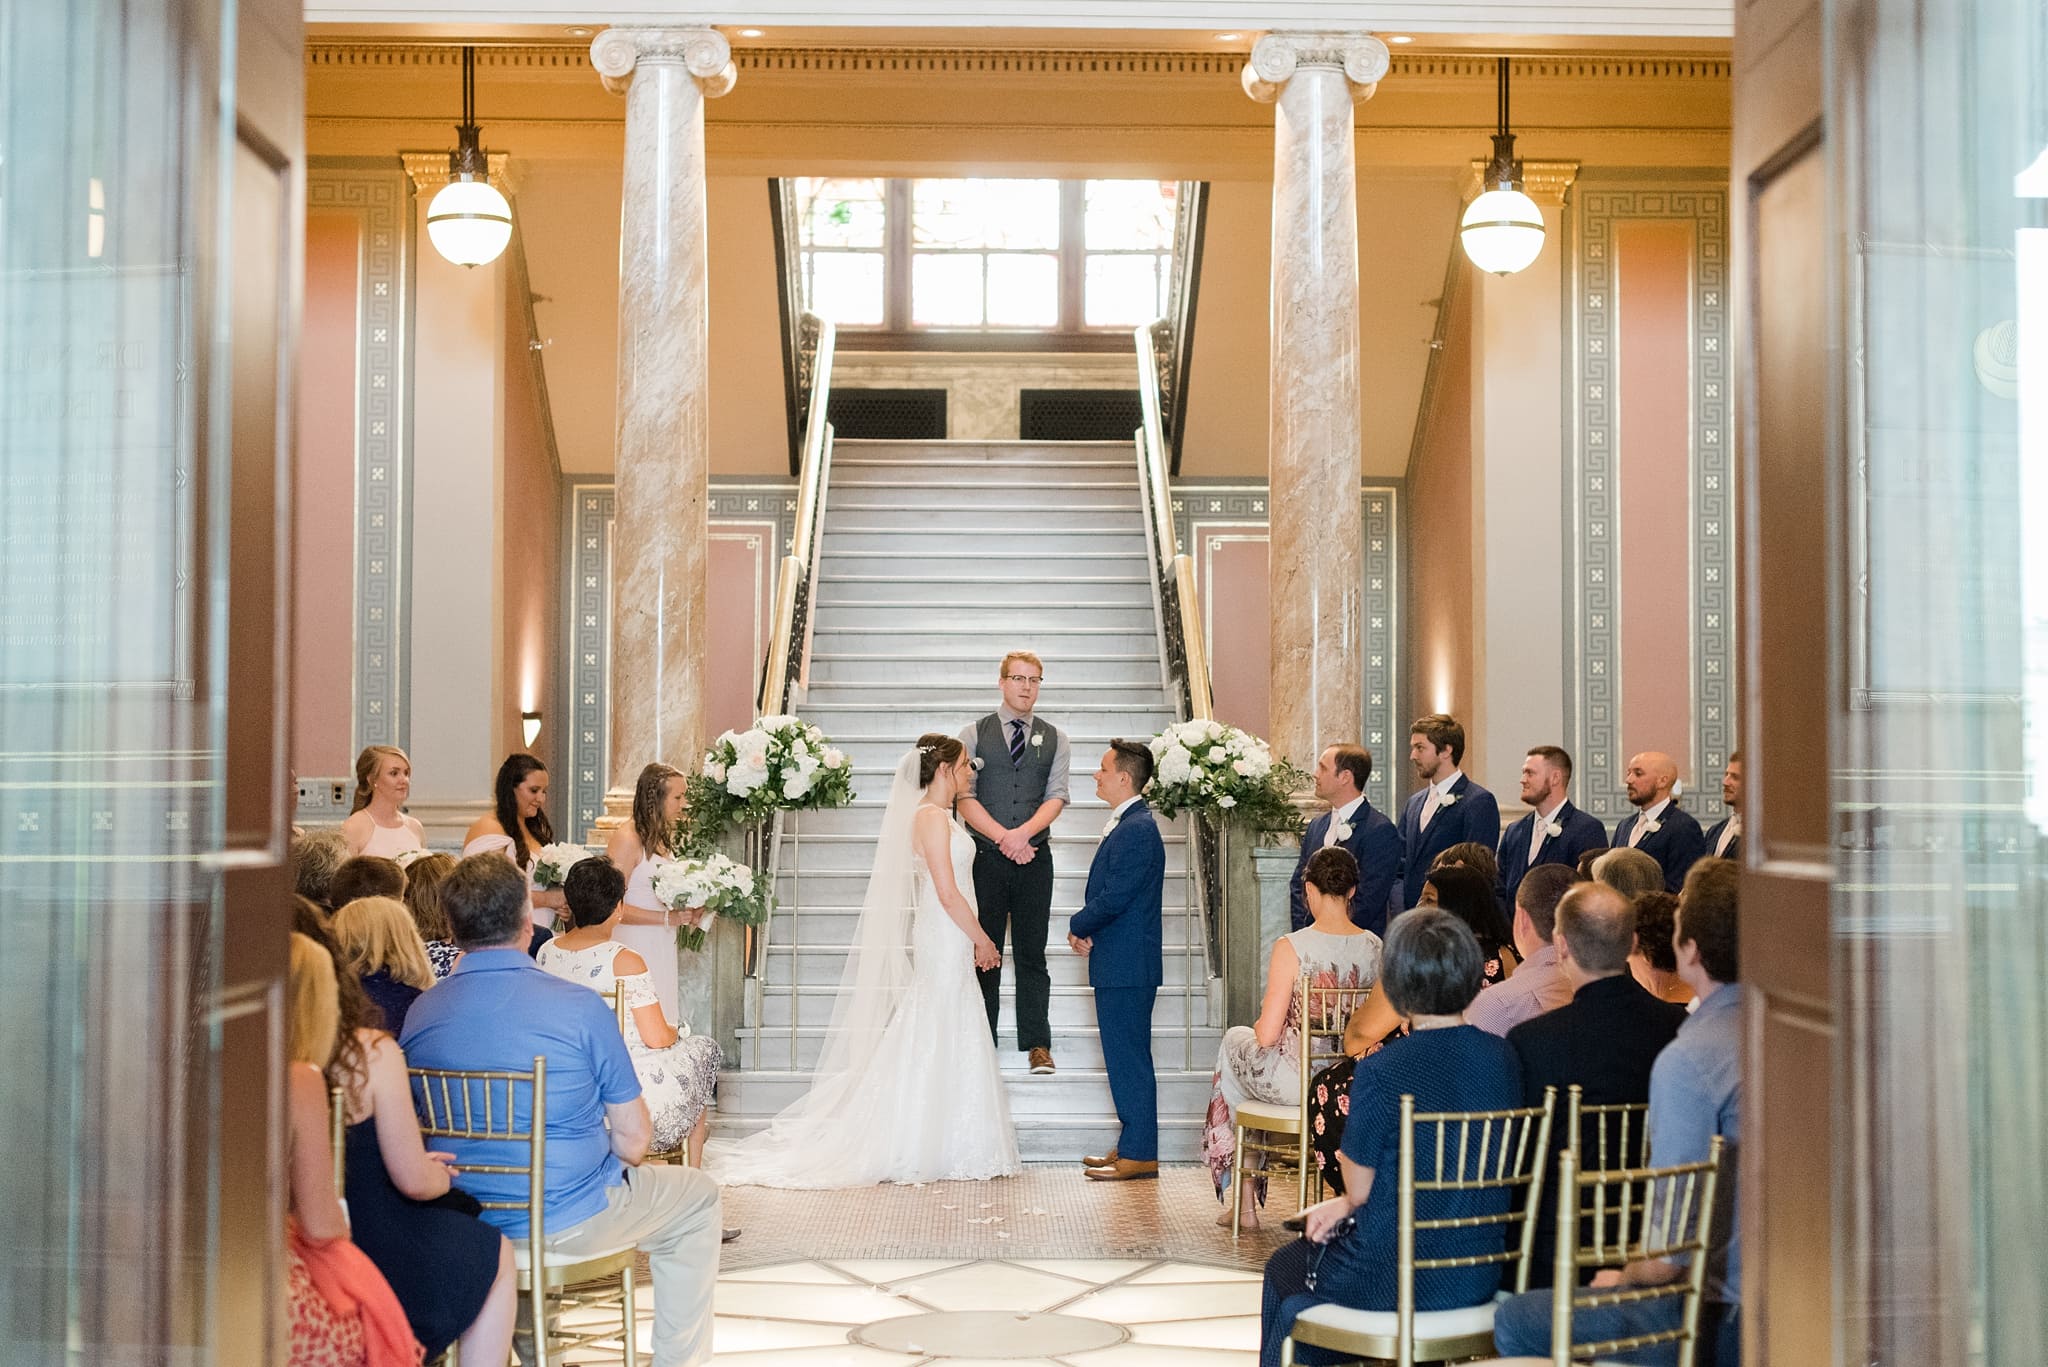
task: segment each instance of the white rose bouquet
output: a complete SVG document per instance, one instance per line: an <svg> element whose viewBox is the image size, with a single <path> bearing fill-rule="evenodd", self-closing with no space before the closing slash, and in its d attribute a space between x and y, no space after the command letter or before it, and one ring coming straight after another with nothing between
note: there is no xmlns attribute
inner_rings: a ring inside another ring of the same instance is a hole
<svg viewBox="0 0 2048 1367"><path fill-rule="evenodd" d="M1220 822L1234 822L1259 830L1300 830L1304 822L1290 795L1307 782L1307 775L1275 757L1266 742L1237 728L1212 721L1187 721L1168 726L1149 742L1157 770L1145 796L1153 807L1170 819L1184 812L1198 813Z"/></svg>
<svg viewBox="0 0 2048 1367"><path fill-rule="evenodd" d="M819 728L791 715L762 716L745 732L726 731L707 750L699 773L689 780L687 826L678 848L692 854L707 854L725 827L759 822L775 812L843 807L853 800L850 757L832 745Z"/></svg>
<svg viewBox="0 0 2048 1367"><path fill-rule="evenodd" d="M710 924L721 913L743 924L758 925L766 921L769 909L765 879L726 855L714 853L702 859L686 858L661 866L652 877L652 888L657 900L667 908L678 912L703 907L706 913L699 925L677 927L677 945L680 950L702 950Z"/></svg>
<svg viewBox="0 0 2048 1367"><path fill-rule="evenodd" d="M534 855L532 870L533 881L537 887L544 889L559 889L564 885L569 869L592 853L586 846L556 842L545 846Z"/></svg>

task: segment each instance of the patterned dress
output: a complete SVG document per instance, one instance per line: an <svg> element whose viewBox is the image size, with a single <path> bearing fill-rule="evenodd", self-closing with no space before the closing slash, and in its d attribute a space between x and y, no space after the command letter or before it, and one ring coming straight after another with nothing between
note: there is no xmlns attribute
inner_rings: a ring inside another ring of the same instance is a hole
<svg viewBox="0 0 2048 1367"><path fill-rule="evenodd" d="M1235 1026L1226 1031L1221 1042L1202 1147L1220 1198L1227 1193L1235 1150L1234 1108L1248 1101L1288 1106L1299 1101L1301 1044L1300 996L1292 996L1280 1041L1270 1048L1259 1045L1253 1026ZM1302 971L1310 973L1316 986L1367 989L1377 980L1382 950L1381 939L1369 931L1348 935L1330 934L1309 926L1285 936L1294 949ZM1332 1031L1315 1035L1318 1051L1332 1048L1343 1023L1339 1020ZM1247 1168L1263 1167L1263 1154L1247 1154ZM1264 1197L1264 1178L1254 1182L1260 1202Z"/></svg>
<svg viewBox="0 0 2048 1367"><path fill-rule="evenodd" d="M606 940L581 950L568 949L555 940L541 946L536 960L541 968L556 976L591 987L601 994L610 994L616 983L624 986L628 1013L623 1033L654 1124L651 1151L663 1153L679 1150L713 1098L722 1052L715 1038L689 1034L685 1024L677 1041L664 1048L651 1048L642 1041L633 1010L660 1002L646 973L615 975L612 961L626 946Z"/></svg>

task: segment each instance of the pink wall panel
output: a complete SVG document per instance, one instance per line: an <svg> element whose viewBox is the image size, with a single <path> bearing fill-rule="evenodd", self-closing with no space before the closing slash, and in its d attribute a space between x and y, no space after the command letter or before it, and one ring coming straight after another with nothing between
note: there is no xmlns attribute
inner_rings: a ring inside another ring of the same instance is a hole
<svg viewBox="0 0 2048 1367"><path fill-rule="evenodd" d="M1268 537L1265 526L1197 522L1189 530L1199 549L1200 594L1204 606L1212 674L1213 703L1217 719L1263 737L1270 724L1270 673Z"/></svg>
<svg viewBox="0 0 2048 1367"><path fill-rule="evenodd" d="M560 654L561 478L546 432L546 419L524 322L524 302L516 296L523 279L518 271L503 271L507 294L502 361L505 398L504 409L501 547L503 571L502 657L498 665L494 749L502 754L524 748L520 712L539 710L544 720L532 751L545 762L558 769L565 753L557 743L569 720L555 695L555 663Z"/></svg>
<svg viewBox="0 0 2048 1367"><path fill-rule="evenodd" d="M779 562L776 524L721 521L711 530L707 592L709 683L705 724L707 737L732 729L745 729L753 720L759 668L765 651L774 568Z"/></svg>
<svg viewBox="0 0 2048 1367"><path fill-rule="evenodd" d="M1410 560L1411 649L1409 653L1409 695L1417 712L1447 712L1470 720L1476 698L1475 562L1469 531L1475 475L1472 371L1475 355L1473 297L1481 283L1468 267L1453 299L1421 451L1409 471L1410 515L1416 549ZM1404 763L1408 735L1403 730L1382 747L1396 753L1375 755L1375 764L1396 775L1402 790L1414 779ZM1394 726L1403 728L1413 718L1399 718Z"/></svg>
<svg viewBox="0 0 2048 1367"><path fill-rule="evenodd" d="M355 756L352 709L358 324L357 313L361 219L356 213L309 210L306 216L305 300L300 349L296 451L294 461L293 552L294 556L291 763L301 776L349 774Z"/></svg>
<svg viewBox="0 0 2048 1367"><path fill-rule="evenodd" d="M1615 221L1617 380L1620 552L1623 571L1620 590L1622 756L1656 749L1671 754L1690 787L1706 782L1691 769L1690 509L1692 324L1690 302L1695 229L1691 220L1623 219Z"/></svg>

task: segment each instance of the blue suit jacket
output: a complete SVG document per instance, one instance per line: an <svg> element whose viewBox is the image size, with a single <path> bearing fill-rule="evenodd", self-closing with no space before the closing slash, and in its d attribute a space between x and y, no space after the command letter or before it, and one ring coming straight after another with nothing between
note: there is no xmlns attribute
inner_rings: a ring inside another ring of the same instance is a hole
<svg viewBox="0 0 2048 1367"><path fill-rule="evenodd" d="M1070 933L1093 942L1088 958L1090 983L1097 987L1158 987L1163 981L1162 908L1165 867L1164 847L1152 811L1141 801L1128 808L1098 846L1087 878L1083 907L1070 918Z"/></svg>
<svg viewBox="0 0 2048 1367"><path fill-rule="evenodd" d="M1383 934L1391 912L1390 903L1402 866L1402 841L1393 821L1363 799L1351 822L1351 835L1338 843L1358 861L1360 882L1355 890L1350 915L1354 923L1377 934ZM1311 821L1303 838L1297 864L1290 881L1291 924L1295 930L1307 926L1311 919L1305 895L1305 871L1310 858L1324 847L1334 812L1327 812Z"/></svg>
<svg viewBox="0 0 2048 1367"><path fill-rule="evenodd" d="M1713 856L1722 834L1732 817L1727 817L1705 831L1703 856ZM1739 833L1731 840L1727 849L1720 857L1739 861L1742 847L1742 837Z"/></svg>
<svg viewBox="0 0 2048 1367"><path fill-rule="evenodd" d="M1697 820L1681 808L1674 799L1665 809L1659 821L1659 829L1645 835L1636 848L1652 856L1664 871L1667 890L1677 893L1690 867L1707 852L1708 846ZM1616 824L1611 844L1616 848L1627 847L1630 833L1642 816L1638 810Z"/></svg>
<svg viewBox="0 0 2048 1367"><path fill-rule="evenodd" d="M1500 837L1498 805L1492 794L1462 773L1450 792L1456 801L1440 807L1426 830L1420 829L1420 820L1427 798L1428 788L1413 793L1405 806L1399 827L1404 847L1404 870L1401 910L1417 905L1425 877L1435 856L1452 845L1469 841L1481 842L1490 849L1497 848Z"/></svg>
<svg viewBox="0 0 2048 1367"><path fill-rule="evenodd" d="M1557 864L1575 866L1580 855L1587 850L1601 848L1608 843L1606 830L1597 818L1579 810L1567 800L1553 813L1552 823L1562 827L1562 835L1547 836L1537 851L1535 864ZM1532 865L1529 861L1529 842L1537 813L1530 811L1501 837L1497 852L1500 874L1499 894L1503 905L1512 911L1516 888Z"/></svg>

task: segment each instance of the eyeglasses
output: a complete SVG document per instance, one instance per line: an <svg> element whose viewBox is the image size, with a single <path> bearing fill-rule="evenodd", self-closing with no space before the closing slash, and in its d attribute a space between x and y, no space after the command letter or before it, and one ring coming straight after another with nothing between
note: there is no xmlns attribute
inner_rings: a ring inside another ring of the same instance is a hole
<svg viewBox="0 0 2048 1367"><path fill-rule="evenodd" d="M1010 674L1003 676L1007 681L1022 684L1038 685L1042 684L1042 676L1029 676L1018 674Z"/></svg>

